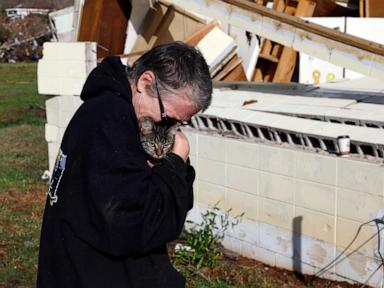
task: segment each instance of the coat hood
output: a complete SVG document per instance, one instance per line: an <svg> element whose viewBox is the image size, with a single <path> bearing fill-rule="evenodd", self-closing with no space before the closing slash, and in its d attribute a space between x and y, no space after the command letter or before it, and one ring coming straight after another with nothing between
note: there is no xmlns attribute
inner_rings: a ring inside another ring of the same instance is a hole
<svg viewBox="0 0 384 288"><path fill-rule="evenodd" d="M103 91L108 90L112 91L116 94L128 99L131 100L131 92L130 85L127 78L126 73L126 67L121 62L120 58L116 56L109 56L104 59L89 75L84 85L80 97L84 102L90 98L95 97Z"/></svg>

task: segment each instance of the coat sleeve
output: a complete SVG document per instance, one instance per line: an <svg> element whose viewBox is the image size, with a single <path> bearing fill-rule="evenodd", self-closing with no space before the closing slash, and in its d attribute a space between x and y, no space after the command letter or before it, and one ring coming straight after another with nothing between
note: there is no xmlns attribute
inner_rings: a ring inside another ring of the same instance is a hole
<svg viewBox="0 0 384 288"><path fill-rule="evenodd" d="M93 233L79 236L97 249L111 256L120 257L142 254L177 238L181 231L184 224L187 212L193 207L193 195L192 186L195 176L193 167L186 163L178 156L172 153L160 164L151 169L143 156L140 144L132 140L133 128L125 130L129 122L112 119L103 120L98 124L97 133L91 137L85 155L85 164L86 190L87 196L90 200L88 210L89 220Z"/></svg>

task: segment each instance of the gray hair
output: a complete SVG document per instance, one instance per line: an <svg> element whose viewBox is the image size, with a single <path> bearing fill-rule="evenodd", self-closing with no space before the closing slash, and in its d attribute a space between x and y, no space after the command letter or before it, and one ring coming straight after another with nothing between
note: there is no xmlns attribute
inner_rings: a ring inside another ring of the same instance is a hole
<svg viewBox="0 0 384 288"><path fill-rule="evenodd" d="M155 74L159 90L165 98L184 93L195 103L198 109L204 111L210 105L212 94L212 81L210 75L208 66L204 58L200 52L194 48L182 42L173 42L167 44L159 45L147 52L137 60L127 71L128 78L136 83L144 71L151 71ZM156 82L150 88L152 95L156 96Z"/></svg>

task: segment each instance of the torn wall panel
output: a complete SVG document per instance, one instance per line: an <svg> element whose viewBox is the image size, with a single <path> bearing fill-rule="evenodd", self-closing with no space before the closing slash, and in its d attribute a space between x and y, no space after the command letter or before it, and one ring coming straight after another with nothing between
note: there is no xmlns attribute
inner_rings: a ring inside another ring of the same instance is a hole
<svg viewBox="0 0 384 288"><path fill-rule="evenodd" d="M89 0L84 2L81 18L81 23L79 28L78 41L92 41L98 43L98 57L104 57L113 54L122 54L124 50L127 26L131 11L131 5L129 1L119 0Z"/></svg>
<svg viewBox="0 0 384 288"><path fill-rule="evenodd" d="M373 77L384 79L384 49L382 45L356 37L338 32L315 24L307 23L299 18L283 14L250 2L241 0L221 1L215 0L211 1L195 0L172 0L171 2L185 9L190 9L195 12L217 17L218 20L224 21L277 42L279 42L280 36L285 29L282 23L286 24L295 29L295 41L292 48L300 52L304 52L308 54L355 71ZM260 25L259 21L253 21L262 17L266 17L273 21L275 28L267 31ZM243 21L231 21L240 17ZM343 54L349 56L345 57L334 57ZM236 5L227 4L227 2L235 3Z"/></svg>

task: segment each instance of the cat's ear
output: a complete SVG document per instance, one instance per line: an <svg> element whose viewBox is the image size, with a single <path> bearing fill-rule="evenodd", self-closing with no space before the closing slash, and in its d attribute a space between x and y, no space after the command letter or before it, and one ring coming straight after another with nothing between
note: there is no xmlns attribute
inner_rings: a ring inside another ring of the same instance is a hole
<svg viewBox="0 0 384 288"><path fill-rule="evenodd" d="M178 124L176 124L172 126L167 129L168 136L169 135L171 136L174 137L179 128L180 125Z"/></svg>
<svg viewBox="0 0 384 288"><path fill-rule="evenodd" d="M148 118L144 118L142 122L141 123L141 128L140 128L142 136L143 135L148 135L152 133L154 124L152 119Z"/></svg>

